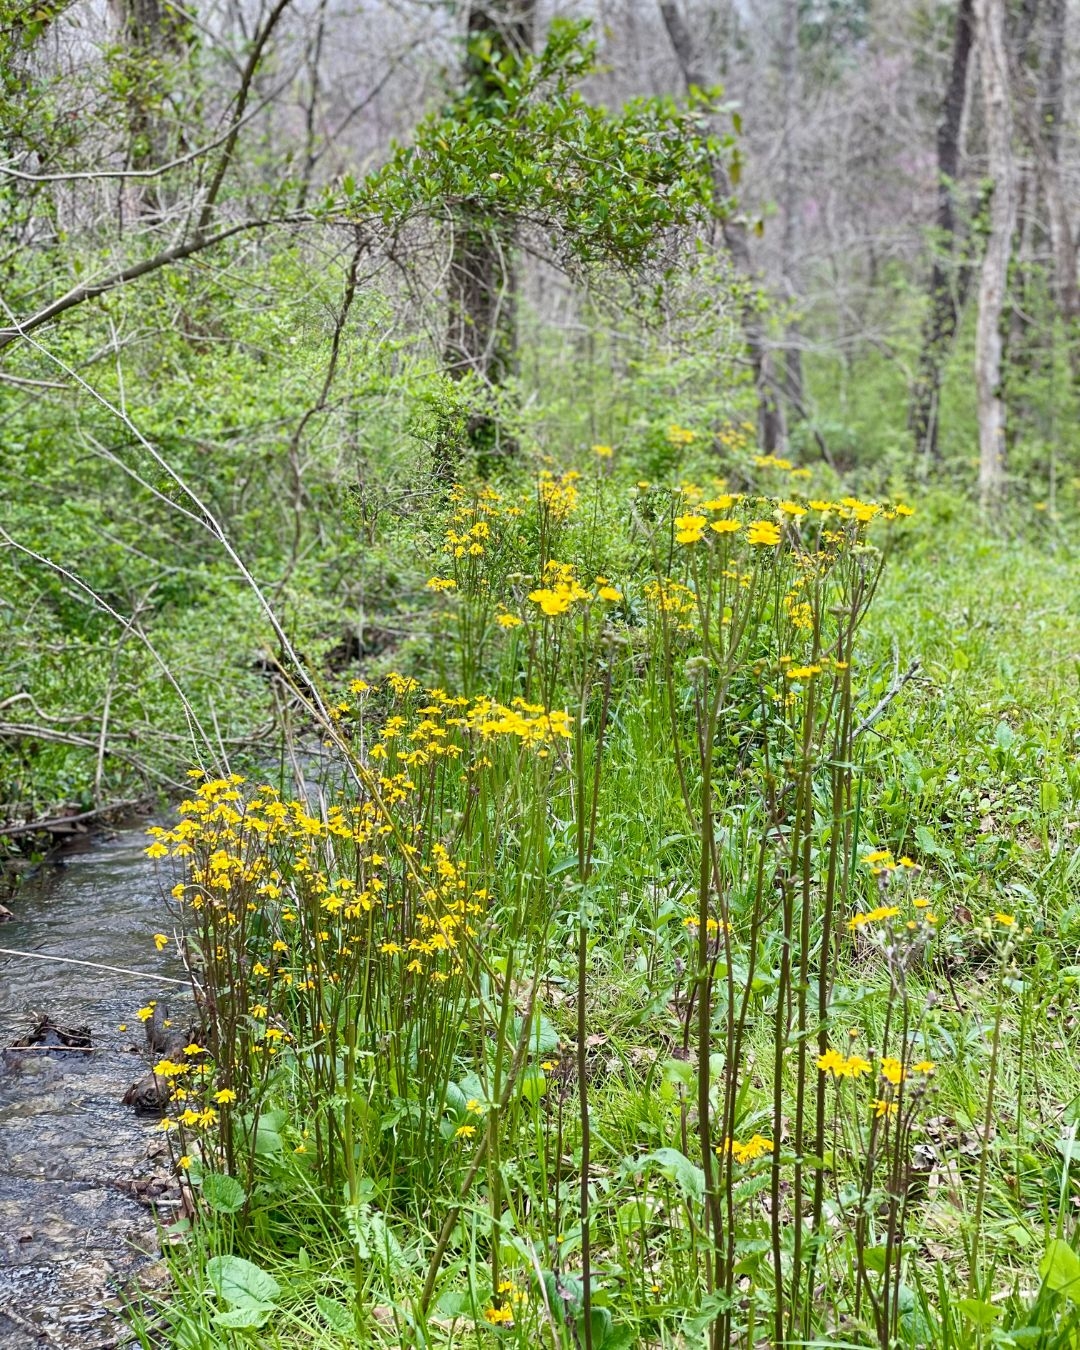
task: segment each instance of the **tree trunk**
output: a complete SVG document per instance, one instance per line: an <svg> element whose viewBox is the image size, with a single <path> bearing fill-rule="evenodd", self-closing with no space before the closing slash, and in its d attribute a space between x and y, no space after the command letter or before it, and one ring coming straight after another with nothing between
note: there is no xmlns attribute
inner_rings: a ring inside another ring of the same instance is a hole
<svg viewBox="0 0 1080 1350"><path fill-rule="evenodd" d="M179 6L164 0L112 0L112 6L122 41L131 59L131 85L127 100L128 110L129 166L138 172L153 169L167 162L172 154L182 148L162 111L162 81L188 52L192 36L191 29ZM160 218L169 204L163 184L156 178L130 179L124 189L130 212L142 217Z"/></svg>
<svg viewBox="0 0 1080 1350"><path fill-rule="evenodd" d="M516 306L518 283L515 223L465 203L455 214L447 279L447 327L444 356L448 373L457 380L473 373L488 385L499 386L516 371ZM498 85L492 77L492 64L507 56L519 60L532 50L536 0L482 0L469 6L467 22L468 51L464 69L466 91L481 105L498 94ZM511 452L514 446L491 415L476 415L468 426L467 439L482 462ZM441 444L436 449L437 469L442 477L453 476L461 448ZM479 43L490 42L490 53L485 57L478 50Z"/></svg>
<svg viewBox="0 0 1080 1350"><path fill-rule="evenodd" d="M798 178L795 161L794 145L795 129L798 113L799 0L784 0L780 69L784 117L782 168L782 203L781 266L785 302L794 306L798 293L796 282L797 255L796 218L798 207ZM789 320L786 328L785 379L788 424L805 416L804 384L800 345L801 335L797 321Z"/></svg>
<svg viewBox="0 0 1080 1350"><path fill-rule="evenodd" d="M1037 135L1031 137L1036 159L1036 166L1046 200L1054 265L1054 288L1056 300L1070 339L1070 349L1075 373L1080 375L1080 355L1075 342L1077 322L1080 318L1080 292L1077 281L1077 250L1075 234L1069 218L1067 197L1062 178L1061 153L1061 129L1064 107L1064 75L1066 8L1065 0L1046 0L1046 56L1039 97Z"/></svg>
<svg viewBox="0 0 1080 1350"><path fill-rule="evenodd" d="M909 417L916 452L935 462L940 458L938 435L938 408L943 363L957 331L960 306L960 289L956 273L960 229L956 213L956 191L960 160L960 134L973 38L973 0L960 0L957 12L949 74L937 136L937 162L938 180L935 242L930 287L930 305L924 327L918 375L912 395Z"/></svg>
<svg viewBox="0 0 1080 1350"><path fill-rule="evenodd" d="M1016 203L1012 146L1012 121L1005 36L1004 0L975 0L975 15L987 141L988 175L993 184L987 242L981 271L976 336L975 367L979 431L979 492L984 506L991 509L1001 501L1005 488L1005 443L1006 411L1002 391L1002 347L1001 324L1005 299L1011 243L1016 221Z"/></svg>
<svg viewBox="0 0 1080 1350"><path fill-rule="evenodd" d="M472 372L491 384L499 384L514 371L516 348L515 306L517 285L513 224L465 206L455 221L448 280L449 304L446 359L449 370L456 378ZM491 63L507 55L520 59L532 49L535 0L490 0L470 6L467 23L469 47L465 65L466 91L481 104L499 93L491 72ZM491 44L491 58L486 60L477 52L477 44L486 40Z"/></svg>
<svg viewBox="0 0 1080 1350"><path fill-rule="evenodd" d="M787 439L771 354L767 347L764 328L756 302L761 287L751 261L747 230L744 222L734 216L724 215L722 219L723 236L734 270L745 283L741 317L743 333L758 398L758 433L761 446L766 453L774 453ZM659 0L659 8L687 90L707 88L711 85L699 63L686 23L674 0ZM717 156L712 168L715 199L720 203L730 202L732 194L731 183L721 160Z"/></svg>

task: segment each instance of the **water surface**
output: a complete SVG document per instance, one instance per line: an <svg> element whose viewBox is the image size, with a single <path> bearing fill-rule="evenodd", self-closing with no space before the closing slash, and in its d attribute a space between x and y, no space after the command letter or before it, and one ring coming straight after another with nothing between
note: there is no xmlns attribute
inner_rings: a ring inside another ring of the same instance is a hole
<svg viewBox="0 0 1080 1350"><path fill-rule="evenodd" d="M15 919L0 926L0 946L129 968L142 974L132 976L0 955L0 1045L6 1046L25 1033L43 1013L61 1025L90 1027L93 1047L91 1054L35 1055L7 1053L0 1062L0 1350L46 1345L82 1350L104 1350L124 1336L115 1314L122 1291L160 1282L159 1243L153 1211L136 1197L169 1185L169 1160L154 1122L140 1121L120 1101L128 1085L148 1069L142 1025L133 1014L143 1004L170 994L161 976L182 977L184 973L171 949L158 953L153 934L171 931L162 896L165 880L143 853L147 841L142 830L125 831L41 869L9 901ZM169 1218L167 1193L160 1220Z"/></svg>

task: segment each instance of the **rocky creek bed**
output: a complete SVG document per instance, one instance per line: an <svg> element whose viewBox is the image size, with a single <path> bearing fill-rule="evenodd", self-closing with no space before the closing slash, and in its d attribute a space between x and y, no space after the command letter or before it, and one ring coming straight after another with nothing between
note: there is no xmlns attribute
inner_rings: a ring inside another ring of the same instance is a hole
<svg viewBox="0 0 1080 1350"><path fill-rule="evenodd" d="M163 1284L160 1227L175 1219L180 1198L156 1122L139 1118L120 1102L129 1084L147 1072L148 1056L136 1009L169 990L163 979L184 975L168 950L158 953L152 936L166 925L158 878L143 851L147 840L141 830L127 830L41 868L9 902L14 917L0 926L0 947L78 959L147 973L139 978L77 966L0 955L0 1046L11 1047L45 1014L60 1026L89 1028L90 1050L6 1049L0 1056L0 1350L37 1346L98 1350L124 1343L126 1332L119 1314L125 1299Z"/></svg>

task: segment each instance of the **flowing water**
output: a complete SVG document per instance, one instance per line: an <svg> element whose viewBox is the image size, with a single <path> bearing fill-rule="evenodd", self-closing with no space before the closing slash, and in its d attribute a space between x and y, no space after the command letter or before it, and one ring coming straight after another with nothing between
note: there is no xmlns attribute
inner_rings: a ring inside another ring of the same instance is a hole
<svg viewBox="0 0 1080 1350"><path fill-rule="evenodd" d="M148 1001L170 996L162 977L183 977L174 954L156 951L153 935L169 928L160 880L143 852L147 840L141 829L127 831L42 868L9 901L15 918L0 926L0 947L68 957L146 972L134 977L61 964L0 955L0 1046L11 1046L45 1013L62 1027L89 1026L91 1052L28 1053L8 1050L0 1058L0 1350L47 1345L68 1350L103 1350L124 1340L124 1328L116 1313L126 1297L162 1281L158 1224L168 1222L172 1186L161 1134L120 1102L129 1084L146 1073L149 1065L142 1025L133 1014ZM158 1195L158 1218L146 1201Z"/></svg>

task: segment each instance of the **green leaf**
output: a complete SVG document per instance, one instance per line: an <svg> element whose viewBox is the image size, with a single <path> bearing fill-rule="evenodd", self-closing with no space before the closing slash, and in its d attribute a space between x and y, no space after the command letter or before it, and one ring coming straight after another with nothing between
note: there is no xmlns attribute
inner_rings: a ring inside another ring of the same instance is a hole
<svg viewBox="0 0 1080 1350"><path fill-rule="evenodd" d="M215 1314L212 1320L216 1326L240 1330L260 1328L274 1311L272 1306L253 1304L227 1311L222 1311Z"/></svg>
<svg viewBox="0 0 1080 1350"><path fill-rule="evenodd" d="M1039 1267L1040 1275L1049 1289L1063 1293L1073 1302L1080 1303L1080 1258L1067 1241L1061 1239L1054 1239L1049 1243Z"/></svg>
<svg viewBox="0 0 1080 1350"><path fill-rule="evenodd" d="M955 1306L962 1316L979 1328L989 1328L1001 1314L1001 1309L983 1301L969 1298L958 1300Z"/></svg>
<svg viewBox="0 0 1080 1350"><path fill-rule="evenodd" d="M559 1046L559 1036L553 1025L546 1017L534 1015L530 1029L528 1047L531 1053L542 1055L557 1053ZM514 1038L519 1040L523 1027L523 1018L514 1017Z"/></svg>
<svg viewBox="0 0 1080 1350"><path fill-rule="evenodd" d="M536 1065L526 1066L521 1076L520 1091L522 1098L534 1105L547 1093L547 1079L542 1069Z"/></svg>
<svg viewBox="0 0 1080 1350"><path fill-rule="evenodd" d="M866 1270L879 1274L885 1272L886 1262L886 1249L883 1245L864 1249L862 1256L862 1261Z"/></svg>
<svg viewBox="0 0 1080 1350"><path fill-rule="evenodd" d="M948 851L938 842L929 828L924 825L918 825L915 830L915 841L922 852L931 856L948 857Z"/></svg>
<svg viewBox="0 0 1080 1350"><path fill-rule="evenodd" d="M638 1167L645 1172L655 1165L663 1175L676 1184L688 1199L700 1202L705 1196L705 1173L677 1149L665 1147L646 1155L638 1161Z"/></svg>
<svg viewBox="0 0 1080 1350"><path fill-rule="evenodd" d="M281 1290L276 1280L268 1273L246 1259L231 1255L213 1257L207 1262L206 1273L212 1287L221 1299L237 1308L253 1308L260 1309L275 1302L280 1296Z"/></svg>
<svg viewBox="0 0 1080 1350"><path fill-rule="evenodd" d="M343 1336L349 1336L355 1333L355 1322L352 1314L349 1309L339 1302L320 1294L316 1294L315 1299L316 1307L320 1315L332 1330Z"/></svg>
<svg viewBox="0 0 1080 1350"><path fill-rule="evenodd" d="M202 1193L209 1207L216 1213L231 1214L238 1212L246 1202L247 1194L240 1182L230 1175L218 1173L206 1173L202 1180Z"/></svg>

